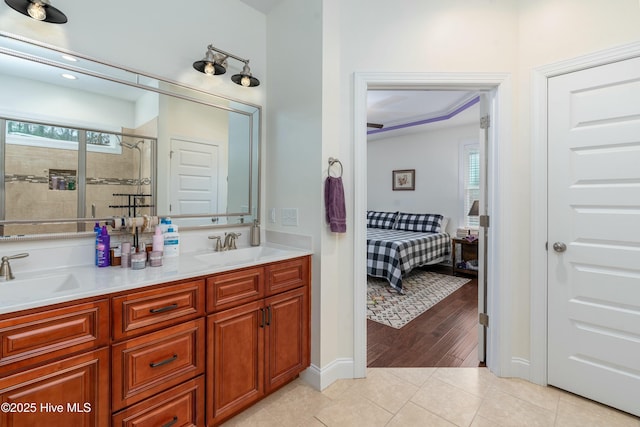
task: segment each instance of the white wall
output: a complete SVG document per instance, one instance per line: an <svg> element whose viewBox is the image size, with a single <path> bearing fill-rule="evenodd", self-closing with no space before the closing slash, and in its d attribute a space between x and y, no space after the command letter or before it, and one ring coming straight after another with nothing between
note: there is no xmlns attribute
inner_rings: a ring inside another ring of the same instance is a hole
<svg viewBox="0 0 640 427"><path fill-rule="evenodd" d="M353 166L353 72L485 72L508 73L513 77L512 120L511 126L513 139L505 142L510 144L509 175L500 177L504 182L509 182L512 192L504 203L511 218L519 218L508 231L508 251L513 264L508 267L507 277L514 303L508 309L511 316L511 356L525 361L529 360L530 248L530 190L531 152L529 123L532 110L531 106L529 77L533 67L640 39L640 6L637 0L595 0L587 2L574 0L455 0L444 2L436 0L387 2L382 0L325 0L323 4L324 56L326 67L322 85L332 89L323 106L323 128L333 129L331 137L323 137L323 154L331 153L340 157L347 170ZM351 289L353 255L349 255L351 235L331 252L341 255L323 258L323 270L339 271L340 284L335 289ZM338 305L344 337L350 334L346 327L353 319L353 300L348 292L335 293L331 301ZM353 211L353 181L348 176L346 192L348 197L349 228L362 219L362 213ZM352 342L336 338L335 358L352 357Z"/></svg>
<svg viewBox="0 0 640 427"><path fill-rule="evenodd" d="M268 214L272 208L276 213L276 222L271 222L269 214L263 221L266 229L272 232L310 236L315 254L312 264L312 275L311 298L312 303L311 360L315 367L330 362L332 354L326 358L320 353L333 345L334 335L325 335L324 309L332 306L322 293L331 286L323 283L324 277L320 270L320 238L323 218L321 209L322 191L321 153L322 147L322 39L321 0L282 0L268 16L268 54L269 86L267 95L270 107L266 110L267 144L264 166L267 184L263 199ZM282 225L282 208L298 208L298 226ZM331 318L339 318L335 312ZM333 322L327 317L328 324Z"/></svg>
<svg viewBox="0 0 640 427"><path fill-rule="evenodd" d="M426 213L441 214L450 219L447 231L454 235L457 227L463 225L460 204L462 197L460 191L461 155L462 143L478 143L479 115L478 111L478 123L408 134L396 137L391 136L381 139L372 140L367 143L367 210L400 211L414 213ZM392 170L415 169L415 191L392 191Z"/></svg>

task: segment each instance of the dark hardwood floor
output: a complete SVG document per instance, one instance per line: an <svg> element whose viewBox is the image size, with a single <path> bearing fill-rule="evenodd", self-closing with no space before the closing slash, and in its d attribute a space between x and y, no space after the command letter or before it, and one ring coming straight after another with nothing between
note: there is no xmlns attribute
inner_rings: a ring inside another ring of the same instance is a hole
<svg viewBox="0 0 640 427"><path fill-rule="evenodd" d="M478 300L477 295L477 279L473 278L469 282L402 328L396 329L367 319L367 337L368 341L367 358L368 367L470 367L485 366L478 362L477 351ZM434 269L433 271L446 274L446 272Z"/></svg>

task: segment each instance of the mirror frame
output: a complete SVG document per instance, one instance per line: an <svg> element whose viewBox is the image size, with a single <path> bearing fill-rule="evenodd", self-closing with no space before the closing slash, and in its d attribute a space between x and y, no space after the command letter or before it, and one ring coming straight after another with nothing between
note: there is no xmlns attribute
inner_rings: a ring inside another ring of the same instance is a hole
<svg viewBox="0 0 640 427"><path fill-rule="evenodd" d="M18 58L75 72L144 90L219 109L248 116L250 140L249 177L248 212L169 215L153 213L157 216L169 216L173 219L188 218L218 218L241 217L240 224L213 224L181 227L186 230L197 229L239 227L252 225L245 222L243 217L248 216L260 221L261 178L262 106L203 90L158 76L138 71L55 46L32 40L6 32L0 31L0 37L62 54L71 55L102 69L112 70L112 75L53 61L48 59L17 51L0 46L0 53ZM108 221L114 219L113 216L102 218L71 218L44 220L21 219L17 220L0 220L0 226L11 224L51 224L78 223L93 224L97 221ZM93 235L93 231L73 232L0 236L0 242L5 241L73 238L85 235ZM246 106L251 112L220 104L200 98L215 97L230 103ZM157 146L151 162L151 170L157 175ZM158 81L158 86L175 87L175 90L164 89L143 83L147 81ZM133 81L127 81L115 75L118 71L133 77ZM4 171L4 150L0 150L0 159ZM157 177L153 184L157 196ZM3 185L1 197L4 199L5 193ZM181 92L191 92L192 97ZM79 126L65 126L81 129ZM0 177L3 183L5 177ZM3 200L0 205L5 206Z"/></svg>

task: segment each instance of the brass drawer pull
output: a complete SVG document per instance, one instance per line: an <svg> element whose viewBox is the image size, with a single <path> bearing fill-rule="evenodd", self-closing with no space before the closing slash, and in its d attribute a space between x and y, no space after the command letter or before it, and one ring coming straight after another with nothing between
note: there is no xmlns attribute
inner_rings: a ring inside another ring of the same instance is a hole
<svg viewBox="0 0 640 427"><path fill-rule="evenodd" d="M158 362L154 363L150 363L149 367L153 368L165 365L174 361L177 360L178 356L179 355L175 354L173 356L165 360Z"/></svg>
<svg viewBox="0 0 640 427"><path fill-rule="evenodd" d="M159 313L161 313L173 310L178 308L178 304L174 304L176 303L169 305L164 307L151 309L149 311L154 314Z"/></svg>
<svg viewBox="0 0 640 427"><path fill-rule="evenodd" d="M178 421L178 417L176 416L174 416L172 420L162 425L162 427L169 427L173 425Z"/></svg>

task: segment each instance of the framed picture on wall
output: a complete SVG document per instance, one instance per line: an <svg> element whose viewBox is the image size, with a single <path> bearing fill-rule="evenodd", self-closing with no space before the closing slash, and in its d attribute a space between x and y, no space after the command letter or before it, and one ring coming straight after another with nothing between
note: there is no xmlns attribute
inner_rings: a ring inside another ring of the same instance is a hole
<svg viewBox="0 0 640 427"><path fill-rule="evenodd" d="M415 190L415 172L414 168L409 170L392 170L393 187L393 191L400 190Z"/></svg>

